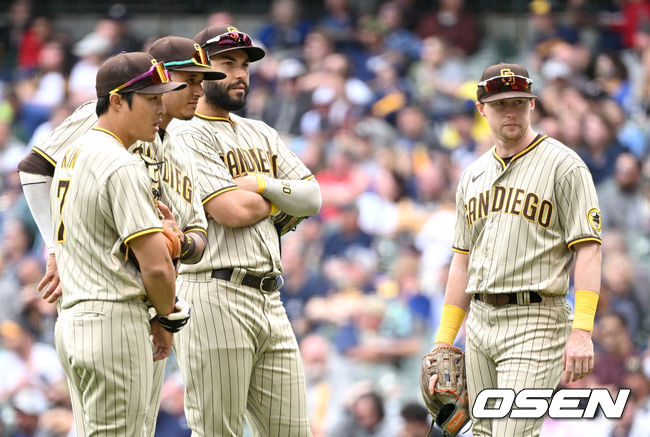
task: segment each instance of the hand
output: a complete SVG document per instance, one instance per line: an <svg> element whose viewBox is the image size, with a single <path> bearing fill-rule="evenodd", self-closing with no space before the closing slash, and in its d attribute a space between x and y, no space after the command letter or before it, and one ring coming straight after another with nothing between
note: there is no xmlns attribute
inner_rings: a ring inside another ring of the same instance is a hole
<svg viewBox="0 0 650 437"><path fill-rule="evenodd" d="M58 300L62 293L59 276L54 253L49 253L46 263L46 271L44 276L39 283L37 287L37 291L43 291L46 285L50 284L43 293L42 298L43 299L50 303L54 303Z"/></svg>
<svg viewBox="0 0 650 437"><path fill-rule="evenodd" d="M173 338L173 334L164 329L157 319L153 319L150 323L151 327L151 338L154 345L153 357L153 361L161 360L169 356L171 352Z"/></svg>
<svg viewBox="0 0 650 437"><path fill-rule="evenodd" d="M435 393L436 389L436 385L438 380L438 376L439 375L436 374L432 375L429 381L429 391L432 396ZM434 349L439 346L453 346L447 343L441 342L435 344Z"/></svg>
<svg viewBox="0 0 650 437"><path fill-rule="evenodd" d="M257 177L253 174L247 174L242 176L241 176L234 179L240 189L257 193Z"/></svg>
<svg viewBox="0 0 650 437"><path fill-rule="evenodd" d="M590 374L594 366L594 348L590 332L579 329L572 329L563 353L563 361L564 379L565 383L572 382L579 380Z"/></svg>
<svg viewBox="0 0 650 437"><path fill-rule="evenodd" d="M174 309L175 311L165 316L158 316L157 319L158 323L166 330L173 333L178 332L189 320L191 312L191 306L183 298L176 296L175 300Z"/></svg>

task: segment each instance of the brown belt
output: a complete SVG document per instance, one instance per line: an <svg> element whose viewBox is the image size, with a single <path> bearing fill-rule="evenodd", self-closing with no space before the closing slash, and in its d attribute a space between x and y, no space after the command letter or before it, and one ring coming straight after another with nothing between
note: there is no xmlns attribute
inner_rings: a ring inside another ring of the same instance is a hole
<svg viewBox="0 0 650 437"><path fill-rule="evenodd" d="M282 286L283 282L281 276L269 276L261 277L246 273L241 280L241 284L266 292L271 292L275 291ZM219 270L212 270L211 277L217 279L221 279L230 281L233 273L233 269L217 269Z"/></svg>
<svg viewBox="0 0 650 437"><path fill-rule="evenodd" d="M522 301L528 301L531 303L541 303L543 299L539 293L532 291L531 292L511 293L489 294L480 294L478 293L474 294L474 299L494 306L513 305L518 304L517 294L524 294ZM526 293L530 298L526 300Z"/></svg>

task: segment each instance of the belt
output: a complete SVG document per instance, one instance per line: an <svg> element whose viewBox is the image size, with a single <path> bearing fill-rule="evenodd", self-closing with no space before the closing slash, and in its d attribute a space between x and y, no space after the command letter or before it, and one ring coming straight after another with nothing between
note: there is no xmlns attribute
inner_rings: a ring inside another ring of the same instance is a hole
<svg viewBox="0 0 650 437"><path fill-rule="evenodd" d="M264 292L273 292L280 288L283 284L283 280L281 276L267 276L261 277L246 273L241 280L241 284L257 289ZM229 268L213 270L210 277L217 279L221 279L231 281L234 270Z"/></svg>
<svg viewBox="0 0 650 437"><path fill-rule="evenodd" d="M478 293L474 294L474 299L490 305L496 306L511 305L518 304L518 295L521 295L521 300L522 304L527 304L523 302L536 303L541 303L543 299L539 293L532 291L531 292L511 293L489 294L482 294Z"/></svg>

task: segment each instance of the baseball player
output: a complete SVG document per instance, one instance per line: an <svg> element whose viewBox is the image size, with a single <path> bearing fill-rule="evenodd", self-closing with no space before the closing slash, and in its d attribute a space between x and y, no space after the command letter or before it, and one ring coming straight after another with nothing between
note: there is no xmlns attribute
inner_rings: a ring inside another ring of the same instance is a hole
<svg viewBox="0 0 650 437"><path fill-rule="evenodd" d="M195 118L187 122L171 122L170 133L194 153L198 176L197 183L208 219L208 241L205 255L198 264L181 266L178 285L183 297L195 308L190 329L175 342L180 369L187 385L185 401L186 417L195 436L242 436L245 416L255 436L311 436L306 400L304 374L296 340L281 301L278 289L282 284L279 239L272 217L278 209L297 217L311 216L319 212L321 201L319 187L309 170L281 141L276 131L262 122L239 117L230 112L244 108L249 85L249 64L262 58L266 52L254 45L248 35L231 26L210 26L193 37L208 52L213 67L228 76L222 81L204 82L205 96L200 100Z"/></svg>
<svg viewBox="0 0 650 437"><path fill-rule="evenodd" d="M164 94L162 98L165 109L157 134L152 142L136 141L128 150L140 155L146 162L158 198L169 207L179 227L184 232L182 236L183 244L180 260L183 264L197 262L204 252L207 224L198 193L195 189L192 159L186 150L171 143L164 129L173 118L188 119L193 117L198 99L203 95L202 78L216 80L226 76L211 68L205 52L192 39L170 36L155 41L147 51L155 58L165 62L173 80L188 84L184 89ZM58 162L69 145L95 125L97 118L95 111L96 101L91 101L82 105L55 130L44 144L34 148L19 166L21 178L28 203L45 239L52 241L51 232L41 225L49 226L49 222L44 216L49 213L49 206L43 203L47 195L49 176L54 170L54 163ZM158 409L166 359L155 363L154 392L148 409L146 426L150 430L149 435L153 435ZM48 272L39 287L51 283L43 296L53 302L60 294L60 286L57 290L56 265L52 253L48 258Z"/></svg>
<svg viewBox="0 0 650 437"><path fill-rule="evenodd" d="M600 286L601 221L596 194L590 172L576 153L558 141L535 132L531 126L531 113L536 106L528 71L521 65L500 63L486 68L478 85L476 107L490 125L495 145L464 171L457 190L457 220L453 248L455 253L451 264L440 325L435 341L436 347L452 345L469 307L466 344L467 387L471 412L478 393L486 388L510 388L517 392L525 388L556 388L564 369L565 381L576 381L592 371L594 356L591 335ZM474 436L538 436L543 419L478 419L472 416ZM570 270L575 257L575 310L573 321L565 297L568 291ZM437 379L436 375L430 379L429 390L435 392Z"/></svg>
<svg viewBox="0 0 650 437"><path fill-rule="evenodd" d="M143 435L146 408L152 391L153 360L162 359L171 352L172 331L163 320L174 312L175 272L161 222L153 201L149 175L142 160L126 151L136 140L153 141L164 110L161 94L185 87L184 83L172 82L163 66L149 54L137 52L118 55L110 59L99 69L96 80L98 121L93 128L68 147L53 175L50 197L56 256L63 293L59 302L59 315L55 327L55 345L69 383L77 431L77 435ZM160 317L151 321L146 301L150 302Z"/></svg>

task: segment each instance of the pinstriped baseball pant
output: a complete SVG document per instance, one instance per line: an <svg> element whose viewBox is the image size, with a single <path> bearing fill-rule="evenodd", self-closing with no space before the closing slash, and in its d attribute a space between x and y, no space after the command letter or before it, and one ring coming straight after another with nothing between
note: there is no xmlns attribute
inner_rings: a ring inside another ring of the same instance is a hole
<svg viewBox="0 0 650 437"><path fill-rule="evenodd" d="M60 311L55 327L55 342L58 355L67 378L70 389L77 435L90 437L127 436L144 436L144 426L145 416L152 389L153 361L153 345L150 339L150 329L148 312L143 302L137 298L126 302L88 301L79 303L68 309Z"/></svg>
<svg viewBox="0 0 650 437"><path fill-rule="evenodd" d="M307 408L304 372L296 339L279 296L279 292L268 293L220 279L198 278L194 275L181 275L177 282L177 293L192 305L192 316L189 322L177 335L175 345L179 366L186 385L185 412L193 437L238 437L242 435L244 418L248 423L254 435L268 437L311 437Z"/></svg>
<svg viewBox="0 0 650 437"><path fill-rule="evenodd" d="M544 297L544 302L525 305L514 305L494 306L472 299L467 321L466 362L470 414L478 393L484 389L499 388L511 388L517 393L525 388L556 388L562 374L562 353L571 328L570 317L570 309L564 297ZM475 437L530 437L539 436L543 419L511 419L507 416L502 419L477 419L472 415L472 432Z"/></svg>

